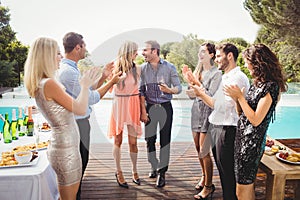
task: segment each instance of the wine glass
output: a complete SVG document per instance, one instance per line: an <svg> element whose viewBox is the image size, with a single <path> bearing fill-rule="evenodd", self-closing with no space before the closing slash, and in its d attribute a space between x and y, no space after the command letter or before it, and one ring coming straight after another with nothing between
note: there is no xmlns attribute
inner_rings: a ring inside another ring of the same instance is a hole
<svg viewBox="0 0 300 200"><path fill-rule="evenodd" d="M34 140L36 148L35 150L37 153L38 149L38 145L40 141L40 138L39 131L35 129L34 132Z"/></svg>
<svg viewBox="0 0 300 200"><path fill-rule="evenodd" d="M164 76L162 75L157 75L157 83L160 87L161 86L164 84L165 84ZM162 90L160 96L164 96L164 92Z"/></svg>
<svg viewBox="0 0 300 200"><path fill-rule="evenodd" d="M39 114L35 114L34 125L34 130L33 135L34 133L33 137L34 135L34 141L36 148L35 150L37 153L38 149L38 145L40 138L39 132L40 130L40 119Z"/></svg>

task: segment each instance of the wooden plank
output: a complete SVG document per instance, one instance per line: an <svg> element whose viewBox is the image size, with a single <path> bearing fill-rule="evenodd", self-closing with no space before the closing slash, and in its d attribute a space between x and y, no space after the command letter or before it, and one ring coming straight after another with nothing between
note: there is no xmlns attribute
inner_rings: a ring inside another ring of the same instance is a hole
<svg viewBox="0 0 300 200"><path fill-rule="evenodd" d="M159 189L155 187L155 179L148 178L148 174L150 167L147 158L146 146L144 142L139 142L138 145L139 152L138 157L138 171L141 181L140 187L131 182L131 164L128 149L128 144L126 143L122 145L122 155L121 164L125 178L129 185L129 189L125 189L118 186L115 177L115 165L112 153L112 144L91 144L90 160L82 183L82 200L89 199L194 199L193 195L198 193L194 188L194 187L201 175L201 169L193 142L172 142L171 147L171 154L169 170L166 174L166 187ZM265 187L266 181L266 174L260 170L259 170L255 184L256 199L261 200L266 199ZM216 186L216 190L213 196L213 200L222 200L222 189L217 168L214 163L213 182ZM288 183L285 188L285 198L293 199L295 194L294 185Z"/></svg>
<svg viewBox="0 0 300 200"><path fill-rule="evenodd" d="M300 152L300 140L299 138L296 138L292 139L277 139L277 141L278 141L286 146L287 146L297 152Z"/></svg>

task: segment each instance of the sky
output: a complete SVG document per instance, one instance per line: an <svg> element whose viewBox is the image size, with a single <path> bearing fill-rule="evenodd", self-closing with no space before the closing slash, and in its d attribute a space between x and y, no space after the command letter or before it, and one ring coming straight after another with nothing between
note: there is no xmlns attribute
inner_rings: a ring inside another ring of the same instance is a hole
<svg viewBox="0 0 300 200"><path fill-rule="evenodd" d="M2 5L9 8L11 17L10 25L16 33L17 39L26 45L30 45L35 39L42 36L46 37L50 37L58 41L59 44L62 48L62 39L65 33L72 31L82 34L87 45L88 52L93 52L100 45L117 36L127 32L143 29L159 29L168 30L179 34L186 35L191 33L197 35L199 39L218 41L232 37L240 37L251 43L254 42L259 26L253 22L252 18L243 6L243 0L231 0L227 1L221 0L154 0L150 1L130 0L52 0L0 0ZM157 39L152 38L150 33L149 39Z"/></svg>

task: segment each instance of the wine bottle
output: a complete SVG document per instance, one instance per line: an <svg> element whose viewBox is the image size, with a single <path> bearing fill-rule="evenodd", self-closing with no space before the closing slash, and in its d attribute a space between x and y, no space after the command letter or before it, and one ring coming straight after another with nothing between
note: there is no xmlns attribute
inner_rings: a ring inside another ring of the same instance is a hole
<svg viewBox="0 0 300 200"><path fill-rule="evenodd" d="M0 142L2 140L3 136L3 130L1 130L0 135ZM0 114L0 119L4 122L5 122L5 118L1 115L3 114ZM4 125L4 124L3 123L3 125ZM3 127L2 126L2 128L3 128Z"/></svg>
<svg viewBox="0 0 300 200"><path fill-rule="evenodd" d="M3 127L3 137L4 143L11 143L12 141L12 137L10 131L10 126L9 117L8 113L5 113L5 121Z"/></svg>
<svg viewBox="0 0 300 200"><path fill-rule="evenodd" d="M33 136L34 130L34 122L32 116L32 107L30 107L32 106L28 107L28 114L27 129L27 136Z"/></svg>
<svg viewBox="0 0 300 200"><path fill-rule="evenodd" d="M18 136L17 125L16 110L17 109L12 109L12 120L10 124L10 129L12 137L12 140L18 140Z"/></svg>
<svg viewBox="0 0 300 200"><path fill-rule="evenodd" d="M25 106L24 112L23 127L22 126L24 133L24 135L27 134L28 129L27 131L28 114L28 106Z"/></svg>
<svg viewBox="0 0 300 200"><path fill-rule="evenodd" d="M25 135L25 131L23 123L23 120L22 109L23 108L19 107L19 113L17 121L17 124L19 137L21 137Z"/></svg>

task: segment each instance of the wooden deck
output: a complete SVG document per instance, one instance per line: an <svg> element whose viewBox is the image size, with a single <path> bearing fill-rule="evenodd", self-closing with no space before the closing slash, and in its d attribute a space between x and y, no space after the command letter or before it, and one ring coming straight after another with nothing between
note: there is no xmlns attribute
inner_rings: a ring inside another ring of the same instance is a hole
<svg viewBox="0 0 300 200"><path fill-rule="evenodd" d="M199 164L195 148L193 142L173 142L171 145L171 158L169 168L169 170L166 175L166 187L159 189L155 187L155 179L148 178L148 174L150 166L147 160L145 143L141 142L137 145L139 146L138 163L138 170L141 181L140 187L131 182L131 164L128 153L128 144L126 143L122 145L122 159L121 164L125 178L129 184L129 189L125 189L118 186L115 177L115 166L112 154L112 144L92 144L89 163L82 184L82 199L156 199L194 199L192 196L198 192L193 188L201 174L201 170ZM263 172L259 171L257 176L255 192L256 190L256 199L262 200L265 199L265 184L266 176ZM214 200L222 200L222 191L217 168L214 165L213 182L217 188L213 196ZM293 200L294 186L294 182L288 182L285 191L285 200ZM300 139L293 142L289 141L289 144L299 144Z"/></svg>

